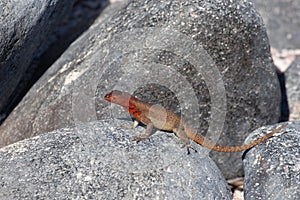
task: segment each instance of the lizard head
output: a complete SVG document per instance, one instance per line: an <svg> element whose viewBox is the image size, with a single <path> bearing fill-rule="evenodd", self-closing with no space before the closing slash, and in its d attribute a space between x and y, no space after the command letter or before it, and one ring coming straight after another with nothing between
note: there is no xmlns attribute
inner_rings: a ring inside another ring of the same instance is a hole
<svg viewBox="0 0 300 200"><path fill-rule="evenodd" d="M120 105L124 107L128 107L129 106L129 102L132 97L132 95L126 92L122 92L117 90L113 90L113 91L105 95L104 99L107 101Z"/></svg>

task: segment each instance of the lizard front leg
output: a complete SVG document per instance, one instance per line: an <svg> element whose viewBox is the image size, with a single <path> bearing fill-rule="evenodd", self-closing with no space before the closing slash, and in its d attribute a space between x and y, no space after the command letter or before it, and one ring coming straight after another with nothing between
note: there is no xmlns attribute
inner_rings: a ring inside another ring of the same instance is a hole
<svg viewBox="0 0 300 200"><path fill-rule="evenodd" d="M133 129L137 127L139 123L137 120L134 120L133 124L131 126L121 125L122 128L127 129Z"/></svg>
<svg viewBox="0 0 300 200"><path fill-rule="evenodd" d="M190 153L190 149L193 149L196 153L197 151L190 143L190 141L186 134L184 130L184 127L182 126L177 127L179 128L173 128L173 132L175 133L177 137L179 137L180 142L183 143L184 146L182 146L187 148L187 151L189 155Z"/></svg>
<svg viewBox="0 0 300 200"><path fill-rule="evenodd" d="M153 133L153 125L150 121L150 123L148 123L145 133L134 138L133 141L140 142L140 141L145 139L149 139L149 138Z"/></svg>

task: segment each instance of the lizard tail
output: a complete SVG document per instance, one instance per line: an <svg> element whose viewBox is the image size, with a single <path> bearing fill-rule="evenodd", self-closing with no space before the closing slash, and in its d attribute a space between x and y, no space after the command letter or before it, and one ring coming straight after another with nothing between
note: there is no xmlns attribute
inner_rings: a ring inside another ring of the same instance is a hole
<svg viewBox="0 0 300 200"><path fill-rule="evenodd" d="M245 150L253 147L263 142L277 133L288 125L288 123L285 123L264 136L252 142L252 143L240 146L222 146L217 144L213 144L213 142L211 141L206 141L203 136L201 137L200 135L200 137L196 135L194 139L195 142L205 147L215 151L222 152L229 152L227 153L233 152L237 152Z"/></svg>

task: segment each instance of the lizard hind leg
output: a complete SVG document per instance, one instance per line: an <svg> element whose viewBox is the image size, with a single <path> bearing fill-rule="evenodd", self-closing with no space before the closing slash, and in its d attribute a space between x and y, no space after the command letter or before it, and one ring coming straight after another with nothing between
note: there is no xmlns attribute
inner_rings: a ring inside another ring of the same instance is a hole
<svg viewBox="0 0 300 200"><path fill-rule="evenodd" d="M188 154L190 154L190 149L195 150L193 151L197 152L196 148L190 144L190 141L188 137L187 136L184 131L184 127L180 126L179 128L174 128L173 131L176 135L178 137L179 137L180 142L183 144L182 148L184 147L188 148L187 149Z"/></svg>

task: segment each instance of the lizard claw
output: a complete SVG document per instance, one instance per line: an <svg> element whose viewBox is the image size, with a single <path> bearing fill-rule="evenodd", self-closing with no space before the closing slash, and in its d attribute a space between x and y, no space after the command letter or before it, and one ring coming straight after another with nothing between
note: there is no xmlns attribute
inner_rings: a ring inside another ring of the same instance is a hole
<svg viewBox="0 0 300 200"><path fill-rule="evenodd" d="M186 145L188 154L190 154L190 149L195 150L193 151L197 152L196 148L193 146L189 144Z"/></svg>
<svg viewBox="0 0 300 200"><path fill-rule="evenodd" d="M150 142L150 138L148 137L138 136L136 137L132 140L137 142L137 143L143 140L148 139Z"/></svg>
<svg viewBox="0 0 300 200"><path fill-rule="evenodd" d="M133 129L133 127L131 126L126 125L122 124L120 127L123 129L128 130Z"/></svg>
<svg viewBox="0 0 300 200"><path fill-rule="evenodd" d="M140 137L136 137L131 141L136 141L137 143L141 141L142 139Z"/></svg>
<svg viewBox="0 0 300 200"><path fill-rule="evenodd" d="M186 147L187 149L187 154L190 154L190 149L195 150L193 151L197 152L196 148L190 144L184 144L180 147L182 148Z"/></svg>
<svg viewBox="0 0 300 200"><path fill-rule="evenodd" d="M180 138L180 140L179 140L182 145L181 148L187 147L185 148L187 148L187 152L189 152L186 154L190 154L190 149L195 150L193 151L197 152L196 148L190 144L188 140L183 140L185 139Z"/></svg>
<svg viewBox="0 0 300 200"><path fill-rule="evenodd" d="M190 150L191 149L195 151L196 154L197 150L193 145L188 144L186 145L185 145L189 155L191 153Z"/></svg>
<svg viewBox="0 0 300 200"><path fill-rule="evenodd" d="M127 129L133 129L137 127L139 123L139 122L135 120L132 125L129 126L127 125L122 124L121 127L121 128L129 130Z"/></svg>

